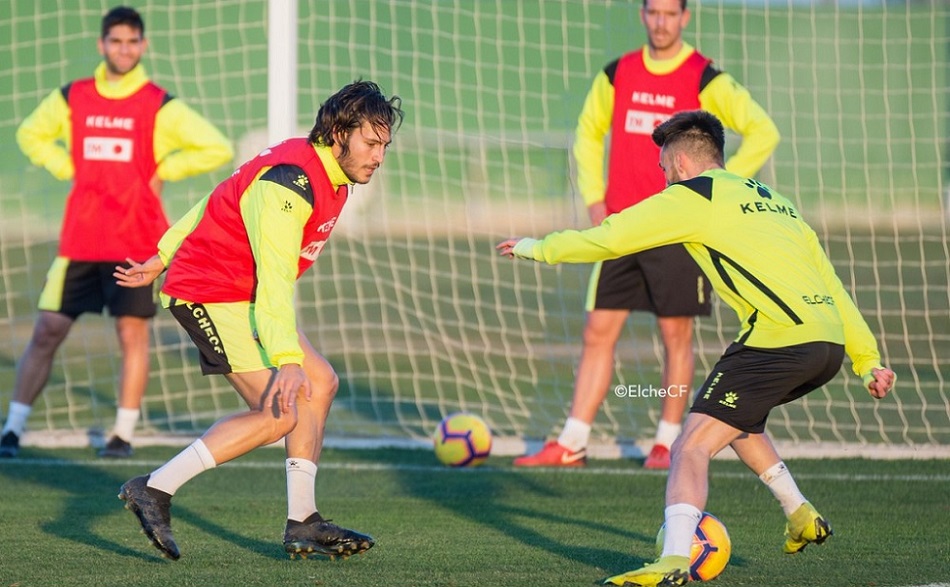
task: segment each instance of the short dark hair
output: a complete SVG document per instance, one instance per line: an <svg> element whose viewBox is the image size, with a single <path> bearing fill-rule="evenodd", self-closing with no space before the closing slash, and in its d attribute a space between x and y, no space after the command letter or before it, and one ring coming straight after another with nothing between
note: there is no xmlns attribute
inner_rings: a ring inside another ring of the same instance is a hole
<svg viewBox="0 0 950 587"><path fill-rule="evenodd" d="M145 28L144 22L141 16L135 9L125 6L117 6L104 15L102 19L101 30L101 38L105 39L108 35L112 27L119 25L126 25L135 30L139 30L144 38Z"/></svg>
<svg viewBox="0 0 950 587"><path fill-rule="evenodd" d="M681 10L686 10L687 6L687 0L681 0L680 5L681 3ZM648 1L649 0L643 0L643 8L646 8Z"/></svg>
<svg viewBox="0 0 950 587"><path fill-rule="evenodd" d="M661 148L683 148L693 156L707 158L722 165L724 156L725 135L723 125L715 115L702 110L680 111L655 128L652 134L652 141Z"/></svg>
<svg viewBox="0 0 950 587"><path fill-rule="evenodd" d="M376 129L385 128L394 133L402 123L404 114L401 108L401 98L394 96L387 98L375 82L358 80L341 89L324 102L319 109L314 126L308 137L310 143L332 146L336 143L335 135L340 134L347 136L367 121ZM342 143L343 155L348 153L348 145Z"/></svg>

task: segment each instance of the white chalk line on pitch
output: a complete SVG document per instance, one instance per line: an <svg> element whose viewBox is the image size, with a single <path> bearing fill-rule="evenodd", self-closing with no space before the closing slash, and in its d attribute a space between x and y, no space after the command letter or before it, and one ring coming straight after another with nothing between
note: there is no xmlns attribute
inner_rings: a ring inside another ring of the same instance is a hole
<svg viewBox="0 0 950 587"><path fill-rule="evenodd" d="M320 469L359 471L383 471L470 474L499 474L564 475L601 475L666 477L668 472L631 468L580 467L574 468L510 468L488 467L455 468L438 465L387 464L381 463L324 463L319 465ZM0 470L7 466L95 467L95 468L140 467L144 469L153 469L163 465L165 461L124 459L118 460L92 459L57 459L16 458L0 460ZM866 481L893 482L926 482L945 483L950 482L950 474L868 474L808 473L794 472L795 479L805 479L843 482ZM243 462L239 460L220 465L230 469L284 469L284 463L282 459L271 462ZM711 467L711 477L740 479L753 476L750 471L717 471ZM950 587L950 584L936 584L920 587Z"/></svg>

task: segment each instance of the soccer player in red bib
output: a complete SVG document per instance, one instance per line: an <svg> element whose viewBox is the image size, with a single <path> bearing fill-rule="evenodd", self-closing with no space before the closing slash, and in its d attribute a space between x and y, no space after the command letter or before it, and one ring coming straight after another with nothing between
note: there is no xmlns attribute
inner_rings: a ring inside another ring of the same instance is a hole
<svg viewBox="0 0 950 587"><path fill-rule="evenodd" d="M656 164L658 150L649 137L655 127L676 112L701 108L712 113L743 138L739 149L726 163L726 169L751 178L769 158L779 141L779 133L767 114L731 76L714 68L711 61L682 40L682 33L691 19L686 0L644 0L640 13L649 44L610 63L595 78L580 115L573 149L578 171L578 186L595 227L607 216L623 210L664 189L664 176ZM669 468L669 448L679 433L693 378L694 359L692 345L694 316L708 316L711 312L709 283L682 246L677 244L594 264L588 292L582 354L577 368L570 414L557 440L549 441L539 452L514 459L515 466L580 466L586 462L586 450L595 417L609 390L614 367L614 350L630 311L646 311L655 315L664 350L662 408L653 446L643 466L652 470ZM610 138L606 183L603 175L607 134Z"/></svg>
<svg viewBox="0 0 950 587"><path fill-rule="evenodd" d="M329 363L316 351L295 320L294 295L297 279L314 263L328 239L353 184L367 184L381 164L403 116L399 97L386 98L375 83L360 80L341 89L321 106L309 137L293 138L268 148L247 162L167 231L158 246L158 254L143 263L114 267L119 285L133 288L148 285L167 268L161 299L198 347L203 374L222 374L247 404L248 411L220 419L195 442L151 474L134 478L123 485L119 496L136 515L154 546L170 559L180 558L170 525L170 500L180 487L198 474L280 439L285 440L288 510L283 543L290 556L314 554L344 557L367 550L375 543L371 537L330 523L316 509L314 486L327 417L338 386L338 377Z"/></svg>
<svg viewBox="0 0 950 587"><path fill-rule="evenodd" d="M18 363L14 393L0 438L0 456L16 457L30 410L49 378L55 353L81 314L108 311L113 316L122 359L118 406L113 434L98 455L105 457L126 457L132 455L132 441L148 379L149 361L149 320L157 313L153 291L118 288L112 275L115 265L131 255L140 258L150 255L168 225L160 196L163 182L177 180L216 169L234 156L229 141L210 123L164 89L150 81L140 61L147 47L142 17L132 8L116 7L103 16L98 48L103 60L91 78L76 80L54 91L21 123L15 138L31 162L48 170L55 178L74 182L66 203L58 250L39 300L39 315L30 341Z"/></svg>
<svg viewBox="0 0 950 587"><path fill-rule="evenodd" d="M733 174L723 168L724 130L719 120L705 110L679 112L655 129L651 138L660 149L659 161L668 187L646 200L608 218L599 226L582 231L568 230L551 234L541 239L509 239L498 244L500 254L550 263L587 262L617 258L650 248L678 243L695 259L723 301L735 310L741 323L739 335L725 351L696 394L681 435L674 441L666 492L665 529L662 553L656 563L606 579L607 583L630 587L679 586L688 582L692 539L707 502L709 461L727 446L755 473L779 501L787 520L784 553L796 554L811 544L822 544L832 533L830 524L803 495L765 431L768 416L773 408L799 399L829 382L840 370L845 353L872 398L885 398L895 382L894 372L882 366L876 339L842 283L817 237L790 200L756 180Z"/></svg>

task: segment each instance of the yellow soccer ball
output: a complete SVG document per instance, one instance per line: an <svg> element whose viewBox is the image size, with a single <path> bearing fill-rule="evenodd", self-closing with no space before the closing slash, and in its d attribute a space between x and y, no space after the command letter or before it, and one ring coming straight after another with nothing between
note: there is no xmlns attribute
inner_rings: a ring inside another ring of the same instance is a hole
<svg viewBox="0 0 950 587"><path fill-rule="evenodd" d="M479 417L473 414L461 412L448 415L441 421L433 435L433 441L435 454L439 461L447 466L458 467L466 467L477 466L486 460L490 453L492 442L492 434L487 424Z"/></svg>
<svg viewBox="0 0 950 587"><path fill-rule="evenodd" d="M720 575L728 564L731 554L731 542L726 528L719 519L704 511L694 535L690 553L690 575L692 581L709 581ZM658 557L662 554L665 529L665 523L658 532L656 544Z"/></svg>

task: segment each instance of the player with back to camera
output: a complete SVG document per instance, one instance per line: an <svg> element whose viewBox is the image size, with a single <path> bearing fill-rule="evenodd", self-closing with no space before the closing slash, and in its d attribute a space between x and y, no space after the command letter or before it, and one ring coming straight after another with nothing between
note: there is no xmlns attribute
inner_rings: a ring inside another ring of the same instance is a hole
<svg viewBox="0 0 950 587"><path fill-rule="evenodd" d="M267 149L247 162L174 225L159 242L157 255L140 264L130 260L132 268L115 267L115 277L122 287L146 287L167 268L161 299L197 345L203 374L222 374L246 403L249 410L218 420L196 441L149 475L135 477L122 485L119 496L138 518L151 543L170 559L180 558L170 525L170 501L181 486L198 474L281 439L285 441L288 512L283 542L288 554L346 556L368 550L374 543L372 537L340 527L324 519L315 506L315 481L327 417L340 381L330 364L317 352L296 322L294 304L296 280L312 265L326 243L354 183L367 184L383 162L393 134L404 119L399 97L386 98L375 83L360 80L342 88L321 105L310 136L290 139Z"/></svg>
<svg viewBox="0 0 950 587"><path fill-rule="evenodd" d="M163 181L174 181L216 169L233 158L231 144L214 126L162 88L150 81L140 61L148 45L141 16L133 8L118 6L103 16L98 48L103 58L92 78L76 80L50 93L19 127L15 138L32 163L45 168L59 180L74 180L65 209L58 250L38 302L39 313L30 341L17 364L15 386L5 425L0 433L0 457L16 457L32 406L49 379L55 353L83 312L100 313L106 307L113 318L122 358L116 418L112 434L99 456L120 458L132 455L132 442L148 380L150 335L149 320L157 313L153 291L117 288L112 275L115 266L128 256L149 256L168 225L160 197Z"/></svg>
<svg viewBox="0 0 950 587"><path fill-rule="evenodd" d="M764 429L771 409L800 398L830 381L840 369L845 352L873 398L883 398L896 380L893 371L882 367L875 338L841 282L815 234L790 201L766 185L723 170L724 129L716 117L705 111L680 112L656 128L651 138L660 148L660 165L669 186L660 193L608 218L599 226L582 231L570 230L550 234L540 240L528 238L503 240L497 247L501 254L551 263L578 263L615 258L659 246L681 242L697 262L722 300L736 311L741 322L739 337L728 347L697 392L680 437L674 443L666 490L665 535L661 558L644 568L608 578L610 584L645 587L683 585L689 580L689 556L693 536L707 501L709 460L728 445L777 497L787 518L784 552L794 554L812 543L821 544L832 532L828 521L804 498Z"/></svg>
<svg viewBox="0 0 950 587"><path fill-rule="evenodd" d="M740 175L753 177L769 158L779 141L779 132L765 111L733 77L714 68L711 61L681 39L690 18L686 0L644 0L640 14L648 39L647 45L608 64L595 78L578 121L573 152L577 163L578 185L593 225L599 225L608 214L616 213L664 189L664 178L656 164L657 149L649 137L656 125L677 111L701 108L711 112L742 137L742 143L725 167ZM613 373L615 347L631 310L654 313L664 350L661 387L668 392L663 398L654 443L643 466L652 470L669 468L669 447L679 433L694 375L693 316L708 316L711 311L709 283L681 245L676 244L597 263L592 272L588 292L582 354L577 368L570 413L557 440L548 442L538 453L515 458L514 466L580 466L586 462L586 450L594 420L607 395ZM603 175L607 133L610 143L606 182Z"/></svg>

